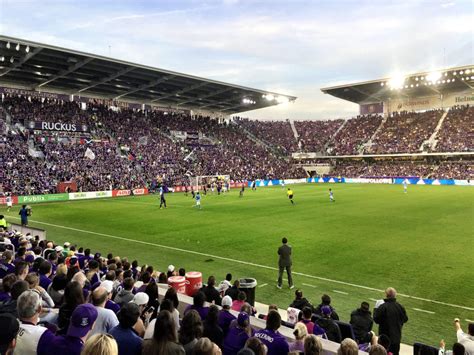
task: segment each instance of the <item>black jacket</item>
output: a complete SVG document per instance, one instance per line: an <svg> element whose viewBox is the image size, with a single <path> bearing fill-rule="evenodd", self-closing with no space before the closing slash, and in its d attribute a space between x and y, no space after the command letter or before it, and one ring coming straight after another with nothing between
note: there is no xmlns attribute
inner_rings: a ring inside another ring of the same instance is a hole
<svg viewBox="0 0 474 355"><path fill-rule="evenodd" d="M292 252L291 246L290 246L286 244L281 245L278 250L279 260L279 267L287 267L292 265L292 260L291 256Z"/></svg>
<svg viewBox="0 0 474 355"><path fill-rule="evenodd" d="M361 344L366 343L370 341L368 334L372 329L373 325L373 320L370 311L365 311L359 308L351 313L350 325L352 325L355 336L357 341Z"/></svg>
<svg viewBox="0 0 474 355"><path fill-rule="evenodd" d="M231 297L233 301L238 299L237 298L239 293L239 289L237 287L233 286L232 285L225 293L225 295L227 295Z"/></svg>
<svg viewBox="0 0 474 355"><path fill-rule="evenodd" d="M339 343L342 341L342 337L340 329L336 322L334 320L327 318L321 318L316 321L317 324L325 330L328 340L330 340Z"/></svg>
<svg viewBox="0 0 474 355"><path fill-rule="evenodd" d="M301 310L305 307L310 307L312 311L313 309L313 307L311 303L305 298L300 298L302 299L296 299L288 306L294 308Z"/></svg>
<svg viewBox="0 0 474 355"><path fill-rule="evenodd" d="M201 288L201 291L205 294L207 303L208 302L211 303L214 301L215 304L220 306L221 304L221 298L219 293L215 287L211 286L205 286Z"/></svg>
<svg viewBox="0 0 474 355"><path fill-rule="evenodd" d="M408 318L404 307L400 304L399 304L394 297L393 299L385 299L383 304L378 307L374 312L374 320L379 326L379 334L383 334L387 335L390 339L392 344L399 344L401 341L401 336L403 324L407 322Z"/></svg>
<svg viewBox="0 0 474 355"><path fill-rule="evenodd" d="M329 306L332 311L331 315L331 319L335 320L339 320L339 317L335 309L335 308L330 305ZM315 308L314 313L322 317L323 317L321 310L322 307L325 306L324 304L320 304Z"/></svg>

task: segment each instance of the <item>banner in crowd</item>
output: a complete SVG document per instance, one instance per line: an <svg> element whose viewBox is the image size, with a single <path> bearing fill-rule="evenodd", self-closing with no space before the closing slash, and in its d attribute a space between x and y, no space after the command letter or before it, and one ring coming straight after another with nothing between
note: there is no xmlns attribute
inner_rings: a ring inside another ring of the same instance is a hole
<svg viewBox="0 0 474 355"><path fill-rule="evenodd" d="M89 130L87 125L71 123L53 122L35 121L28 121L27 128L31 130L57 131L76 132L88 132Z"/></svg>
<svg viewBox="0 0 474 355"><path fill-rule="evenodd" d="M35 195L19 196L18 199L18 204L26 204L37 203L46 202L65 201L69 200L69 194L65 193L61 193L59 194L55 194Z"/></svg>
<svg viewBox="0 0 474 355"><path fill-rule="evenodd" d="M112 190L112 197L129 196L131 195L131 190Z"/></svg>
<svg viewBox="0 0 474 355"><path fill-rule="evenodd" d="M18 89L16 88L0 87L0 93L23 96L32 97L37 97L41 98L54 99L66 101L70 101L70 95L52 93L46 92L41 92L30 90Z"/></svg>
<svg viewBox="0 0 474 355"><path fill-rule="evenodd" d="M103 198L112 197L112 191L108 190L109 191L101 191L85 192L69 193L69 199L71 200L92 199Z"/></svg>

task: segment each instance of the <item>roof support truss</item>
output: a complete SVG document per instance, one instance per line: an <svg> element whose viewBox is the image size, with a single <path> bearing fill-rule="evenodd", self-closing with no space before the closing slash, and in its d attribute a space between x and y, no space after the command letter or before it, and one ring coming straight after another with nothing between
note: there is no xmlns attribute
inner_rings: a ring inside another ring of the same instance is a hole
<svg viewBox="0 0 474 355"><path fill-rule="evenodd" d="M149 82L129 91L120 95L116 96L115 99L118 99L136 92L150 88L160 84L175 77L174 75L169 75L162 78L152 81Z"/></svg>
<svg viewBox="0 0 474 355"><path fill-rule="evenodd" d="M13 63L13 65L5 69L1 72L0 73L0 77L19 67L30 59L36 55L40 52L41 52L42 48L38 47L39 48L36 48L32 51L28 53L18 61Z"/></svg>
<svg viewBox="0 0 474 355"><path fill-rule="evenodd" d="M226 88L204 95L192 99L188 99L177 103L177 105L182 105L187 103L191 103L197 101L208 98L233 90L233 88Z"/></svg>
<svg viewBox="0 0 474 355"><path fill-rule="evenodd" d="M102 79L98 81L92 83L84 88L81 89L74 93L76 93L77 94L83 92L92 88L99 85L104 84L121 76L135 69L134 67L126 67L121 70Z"/></svg>
<svg viewBox="0 0 474 355"><path fill-rule="evenodd" d="M187 92L188 92L205 86L209 84L205 82L203 83L199 83L174 92L168 94L157 99L150 101L152 102L161 101L168 98Z"/></svg>
<svg viewBox="0 0 474 355"><path fill-rule="evenodd" d="M92 61L94 59L92 58L85 58L84 60L80 61L75 64L70 66L66 69L61 71L57 74L47 80L36 86L31 89L37 89L56 80L65 76L73 72Z"/></svg>

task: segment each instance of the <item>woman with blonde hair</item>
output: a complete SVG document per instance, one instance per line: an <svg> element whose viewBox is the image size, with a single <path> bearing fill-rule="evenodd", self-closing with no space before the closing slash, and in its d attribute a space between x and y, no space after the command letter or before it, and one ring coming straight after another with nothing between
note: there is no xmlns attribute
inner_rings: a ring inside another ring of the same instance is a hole
<svg viewBox="0 0 474 355"><path fill-rule="evenodd" d="M313 334L307 335L304 341L304 355L318 355L322 354L322 343L320 339L320 338Z"/></svg>
<svg viewBox="0 0 474 355"><path fill-rule="evenodd" d="M91 337L86 341L80 355L118 355L118 346L116 341L111 335L102 333L100 334L96 334Z"/></svg>
<svg viewBox="0 0 474 355"><path fill-rule="evenodd" d="M291 353L291 351L304 352L304 341L306 337L308 334L306 325L300 322L299 322L294 325L296 326L295 327L293 333L295 337L295 341L289 344L289 349Z"/></svg>

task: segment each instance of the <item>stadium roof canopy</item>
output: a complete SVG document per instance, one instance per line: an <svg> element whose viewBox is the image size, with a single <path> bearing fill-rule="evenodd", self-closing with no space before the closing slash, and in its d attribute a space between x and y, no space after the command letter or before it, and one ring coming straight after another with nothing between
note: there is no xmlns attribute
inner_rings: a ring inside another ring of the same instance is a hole
<svg viewBox="0 0 474 355"><path fill-rule="evenodd" d="M383 102L391 99L424 97L439 94L443 94L474 89L474 65L464 66L438 70L434 72L424 72L381 79L323 88L321 90L324 94L329 94L336 97L359 104L364 103Z"/></svg>
<svg viewBox="0 0 474 355"><path fill-rule="evenodd" d="M110 58L15 38L0 35L0 86L14 86L37 91L71 94L90 97L96 97L149 104L213 111L218 111L229 114L258 109L296 100L296 97L226 83Z"/></svg>

